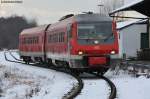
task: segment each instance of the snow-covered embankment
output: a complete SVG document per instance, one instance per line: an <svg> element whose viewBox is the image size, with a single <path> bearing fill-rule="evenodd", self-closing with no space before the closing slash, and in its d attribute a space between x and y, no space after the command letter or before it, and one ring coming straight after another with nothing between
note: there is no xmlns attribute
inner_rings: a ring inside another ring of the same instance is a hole
<svg viewBox="0 0 150 99"><path fill-rule="evenodd" d="M61 99L75 84L76 86L77 81L72 77L66 74L55 71L54 70L46 69L38 67L30 66L17 63L15 63L7 62L4 57L4 52L0 52L0 98L3 99ZM9 59L13 59L9 54L8 57Z"/></svg>

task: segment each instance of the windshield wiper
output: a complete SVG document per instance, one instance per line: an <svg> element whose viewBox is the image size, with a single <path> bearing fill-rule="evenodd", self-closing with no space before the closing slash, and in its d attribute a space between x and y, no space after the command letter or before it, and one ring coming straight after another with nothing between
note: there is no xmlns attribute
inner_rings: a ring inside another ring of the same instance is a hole
<svg viewBox="0 0 150 99"><path fill-rule="evenodd" d="M113 33L111 34L107 37L104 39L104 42L108 40L109 40L109 37L110 39L113 35Z"/></svg>

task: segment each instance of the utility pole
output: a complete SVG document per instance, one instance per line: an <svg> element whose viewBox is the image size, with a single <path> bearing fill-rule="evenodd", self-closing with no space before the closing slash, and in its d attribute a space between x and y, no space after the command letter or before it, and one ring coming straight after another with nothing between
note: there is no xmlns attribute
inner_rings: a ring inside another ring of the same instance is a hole
<svg viewBox="0 0 150 99"><path fill-rule="evenodd" d="M104 14L104 5L102 4L97 5L99 8L99 12L101 15Z"/></svg>

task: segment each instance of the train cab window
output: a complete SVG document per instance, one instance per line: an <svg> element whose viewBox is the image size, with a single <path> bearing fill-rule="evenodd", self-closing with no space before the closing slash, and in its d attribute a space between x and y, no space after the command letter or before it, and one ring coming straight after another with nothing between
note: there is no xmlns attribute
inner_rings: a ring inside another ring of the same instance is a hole
<svg viewBox="0 0 150 99"><path fill-rule="evenodd" d="M100 43L113 43L114 41L114 35L112 29L112 23L111 21L109 22L103 22L93 23L95 22L91 23L79 23L78 26L78 34L77 32L78 38L78 42L81 44L95 44L94 41L96 40Z"/></svg>

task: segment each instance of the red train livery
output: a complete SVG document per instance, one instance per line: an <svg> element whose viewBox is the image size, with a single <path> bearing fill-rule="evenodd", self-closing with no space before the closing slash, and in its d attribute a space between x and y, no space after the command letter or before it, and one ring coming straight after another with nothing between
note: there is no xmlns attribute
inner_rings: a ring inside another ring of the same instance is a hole
<svg viewBox="0 0 150 99"><path fill-rule="evenodd" d="M66 16L56 23L37 27L23 30L20 35L19 40L19 49L21 58L27 63L34 61L35 62L46 62L50 64L54 64L57 66L62 66L71 68L79 70L89 70L101 72L105 72L110 66L111 55L118 54L118 40L116 28L116 23L108 17L97 14L80 14L78 15L70 15Z"/></svg>

